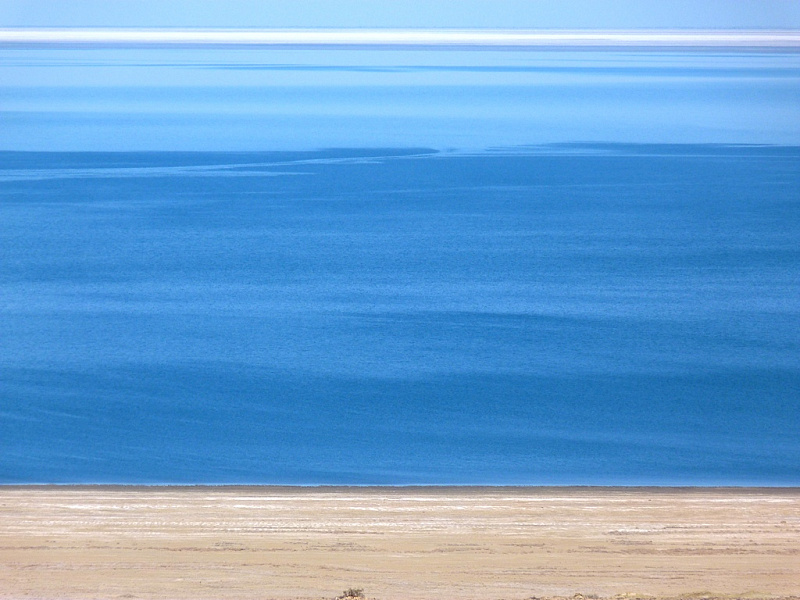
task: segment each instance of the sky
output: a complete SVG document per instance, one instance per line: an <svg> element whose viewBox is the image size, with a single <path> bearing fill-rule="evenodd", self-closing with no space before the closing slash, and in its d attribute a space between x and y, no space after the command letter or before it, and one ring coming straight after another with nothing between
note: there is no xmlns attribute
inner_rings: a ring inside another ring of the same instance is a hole
<svg viewBox="0 0 800 600"><path fill-rule="evenodd" d="M0 26L8 27L367 27L572 28L628 29L637 28L800 28L800 1L788 0L562 0L557 2L542 0L305 0L281 1L247 0L36 0L0 0Z"/></svg>
<svg viewBox="0 0 800 600"><path fill-rule="evenodd" d="M567 142L800 144L800 52L795 49L768 52L742 46L726 51L691 52L677 46L669 51L558 49L508 49L486 45L468 50L444 47L417 49L370 46L335 48L222 47L202 41L191 46L52 43L46 46L2 43L3 34L33 34L34 29L126 28L141 33L143 28L357 28L366 35L377 28L442 30L447 28L496 29L593 29L606 32L642 29L740 30L787 30L800 36L800 2L777 0L698 1L622 0L544 2L512 0L410 1L299 0L294 2L147 0L41 0L37 2L0 0L0 150L257 150L408 146L466 150Z"/></svg>

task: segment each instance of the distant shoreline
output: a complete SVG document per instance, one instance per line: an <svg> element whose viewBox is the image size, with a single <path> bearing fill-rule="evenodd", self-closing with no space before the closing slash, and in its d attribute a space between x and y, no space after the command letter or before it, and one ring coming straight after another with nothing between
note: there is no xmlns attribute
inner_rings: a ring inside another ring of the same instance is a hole
<svg viewBox="0 0 800 600"><path fill-rule="evenodd" d="M0 28L0 45L10 47L28 46L137 48L212 47L363 49L411 49L440 50L463 49L490 50L639 50L682 51L689 50L792 51L800 47L800 33L790 29L719 30L642 29L630 30L577 29L432 29L410 28L398 29L376 28L253 29L195 28Z"/></svg>

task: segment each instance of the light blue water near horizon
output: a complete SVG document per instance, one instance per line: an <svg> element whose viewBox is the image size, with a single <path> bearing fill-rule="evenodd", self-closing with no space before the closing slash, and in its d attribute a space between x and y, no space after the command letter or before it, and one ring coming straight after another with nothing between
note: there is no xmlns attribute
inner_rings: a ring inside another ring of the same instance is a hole
<svg viewBox="0 0 800 600"><path fill-rule="evenodd" d="M395 51L184 48L64 48L0 47L0 483L134 483L800 485L800 86L800 52Z"/></svg>
<svg viewBox="0 0 800 600"><path fill-rule="evenodd" d="M800 149L791 147L567 145L471 154L417 149L280 153L2 153L0 232L3 249L0 480L6 483L593 484L797 485L800 481L799 425L800 355Z"/></svg>
<svg viewBox="0 0 800 600"><path fill-rule="evenodd" d="M340 148L429 148L480 151L490 148L560 143L700 143L800 145L800 52L623 51L440 50L205 48L78 48L65 45L53 48L0 47L0 150L51 151L262 151Z"/></svg>

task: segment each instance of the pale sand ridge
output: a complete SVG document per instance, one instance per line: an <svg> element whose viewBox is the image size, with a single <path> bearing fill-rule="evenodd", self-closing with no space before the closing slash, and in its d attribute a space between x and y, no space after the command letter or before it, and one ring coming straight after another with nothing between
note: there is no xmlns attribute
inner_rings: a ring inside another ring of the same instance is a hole
<svg viewBox="0 0 800 600"><path fill-rule="evenodd" d="M0 598L147 598L182 599L245 598L333 598L349 587L364 588L366 596L380 600L438 598L522 599L583 593L607 597L627 593L671 597L707 591L721 596L778 597L800 596L800 489L710 488L304 488L282 487L30 487L0 486Z"/></svg>

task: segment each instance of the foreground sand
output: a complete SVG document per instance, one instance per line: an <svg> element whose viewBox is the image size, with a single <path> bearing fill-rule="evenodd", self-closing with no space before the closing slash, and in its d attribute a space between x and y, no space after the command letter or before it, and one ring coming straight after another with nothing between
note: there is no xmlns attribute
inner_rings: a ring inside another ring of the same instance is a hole
<svg viewBox="0 0 800 600"><path fill-rule="evenodd" d="M549 596L643 594L670 597L709 591L719 596L784 597L800 595L800 489L510 488L50 487L0 487L0 598L156 598L173 599L240 598L333 598L349 587L364 588L367 597L381 599L521 599Z"/></svg>

